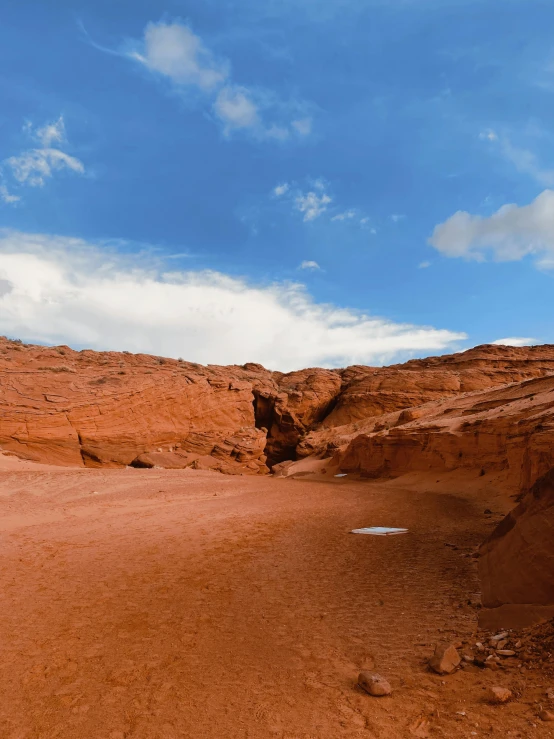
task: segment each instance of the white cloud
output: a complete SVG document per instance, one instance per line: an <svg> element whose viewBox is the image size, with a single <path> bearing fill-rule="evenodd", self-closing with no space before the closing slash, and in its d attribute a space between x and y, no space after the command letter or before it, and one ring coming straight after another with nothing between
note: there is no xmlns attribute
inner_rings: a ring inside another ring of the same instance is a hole
<svg viewBox="0 0 554 739"><path fill-rule="evenodd" d="M197 86L203 90L211 90L224 83L229 74L228 65L223 62L217 62L210 51L205 47L200 38L185 25L177 22L171 23L160 22L147 24L144 34L144 54L133 53L133 58L142 63L151 70L167 76L177 84Z"/></svg>
<svg viewBox="0 0 554 739"><path fill-rule="evenodd" d="M247 128L253 128L260 125L260 120L257 106L250 97L248 92L245 88L233 87L224 87L219 92L214 105L214 109L219 118L224 122L227 131L232 129Z"/></svg>
<svg viewBox="0 0 554 739"><path fill-rule="evenodd" d="M451 348L454 343L466 338L465 334L408 324L402 324L314 301L302 285L287 283L260 286L217 272L164 272L152 265L137 266L136 258L118 256L101 247L76 239L4 231L0 233L0 278L5 286L0 302L0 332L31 341L106 349L140 351L176 357L183 356L192 361L227 364L257 361L269 367L290 370L314 365L339 366L355 363L382 363L406 354L434 352Z"/></svg>
<svg viewBox="0 0 554 739"><path fill-rule="evenodd" d="M277 197L280 197L284 195L288 192L289 188L290 187L288 183L283 183L281 184L276 186L273 190L273 195Z"/></svg>
<svg viewBox="0 0 554 739"><path fill-rule="evenodd" d="M511 338L498 339L492 342L493 345L503 345L508 346L519 347L530 346L538 343L536 339L532 338L518 337L509 337Z"/></svg>
<svg viewBox="0 0 554 739"><path fill-rule="evenodd" d="M305 215L303 219L305 222L314 220L324 213L327 209L327 206L332 202L332 198L324 192L320 195L313 191L311 191L305 194L301 193L295 199L295 208Z"/></svg>
<svg viewBox="0 0 554 739"><path fill-rule="evenodd" d="M122 54L153 72L169 79L178 91L192 89L202 93L206 102L210 101L216 117L222 122L226 136L239 130L249 132L259 139L287 140L294 135L298 138L304 138L312 132L312 118L304 115L308 106L304 103L279 101L270 91L238 84L231 79L230 64L227 60L218 60L189 26L179 21L163 22L149 23L146 27L143 40L137 44L135 50Z"/></svg>
<svg viewBox="0 0 554 739"><path fill-rule="evenodd" d="M34 130L30 123L26 123L23 130L33 139L41 143L44 147L29 149L16 156L9 157L2 163L2 173L5 177L7 171L19 186L41 187L57 172L67 170L80 174L84 174L85 168L81 161L58 148L54 148L52 144L56 142L60 145L66 143L64 119L61 115L58 120L47 124ZM20 196L10 193L5 182L0 185L0 197L6 203L14 203L21 200Z"/></svg>
<svg viewBox="0 0 554 739"><path fill-rule="evenodd" d="M344 212L337 214L330 219L333 221L342 221L351 219L356 216L356 210L349 210ZM364 222L365 224L365 219L363 219L359 222Z"/></svg>
<svg viewBox="0 0 554 739"><path fill-rule="evenodd" d="M48 148L55 142L62 143L66 140L65 129L65 125L63 116L60 116L58 120L47 124L37 130L34 137L41 143L43 147ZM26 128L32 132L32 128L29 124Z"/></svg>
<svg viewBox="0 0 554 739"><path fill-rule="evenodd" d="M80 174L84 173L84 166L81 161L57 149L47 148L43 149L33 149L25 152L21 155L8 158L5 163L11 168L14 177L20 184L24 184L34 187L41 187L45 184L45 180L53 176L53 172L67 169Z"/></svg>
<svg viewBox="0 0 554 739"><path fill-rule="evenodd" d="M307 260L305 260L300 263L299 269L314 271L322 270L319 264L315 261Z"/></svg>
<svg viewBox="0 0 554 739"><path fill-rule="evenodd" d="M418 268L423 269L428 268L431 266L431 262L427 261L421 261L423 262L419 263Z"/></svg>
<svg viewBox="0 0 554 739"><path fill-rule="evenodd" d="M395 223L397 223L405 219L406 216L403 214L392 214L391 216L391 220Z"/></svg>
<svg viewBox="0 0 554 739"><path fill-rule="evenodd" d="M530 205L520 206L513 204L504 205L495 213L489 217L476 216L460 210L444 222L436 226L429 242L436 249L448 257L463 257L482 261L489 252L497 261L515 261L532 254L539 256L538 265L545 268L554 267L554 190L544 190Z"/></svg>
<svg viewBox="0 0 554 739"><path fill-rule="evenodd" d="M286 196L286 200L292 204L293 209L304 214L303 221L308 222L317 219L329 210L329 206L333 201L333 197L326 192L330 184L322 177L316 179L308 178L308 182L312 189L306 192L298 187L294 182L292 186L288 183L281 183L275 186L271 192L273 197L281 198ZM357 221L363 228L370 223L370 217L359 218L359 212L355 209L339 210L334 206L329 214L331 222ZM376 230L371 227L370 232L375 235Z"/></svg>
<svg viewBox="0 0 554 739"><path fill-rule="evenodd" d="M8 204L14 204L21 200L20 196L14 195L10 193L6 185L2 184L0 186L0 197L2 201Z"/></svg>

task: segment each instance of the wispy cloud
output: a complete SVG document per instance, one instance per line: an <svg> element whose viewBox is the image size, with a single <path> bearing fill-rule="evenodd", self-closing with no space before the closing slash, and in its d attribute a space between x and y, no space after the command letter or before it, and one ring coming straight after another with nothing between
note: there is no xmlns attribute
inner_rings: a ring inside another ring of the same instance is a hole
<svg viewBox="0 0 554 739"><path fill-rule="evenodd" d="M293 183L281 183L274 187L271 193L272 197L279 198L284 198L290 202L294 210L303 214L303 221L308 222L313 221L328 213L331 222L354 222L365 228L371 221L367 216L362 216L357 210L352 208L343 211L339 206L331 207L335 199L329 192L329 183L322 178L308 180L310 189L304 189ZM371 227L371 233L376 233L375 229Z"/></svg>
<svg viewBox="0 0 554 739"><path fill-rule="evenodd" d="M527 337L510 337L508 338L498 339L490 343L497 345L501 345L518 347L529 346L539 343L536 339Z"/></svg>
<svg viewBox="0 0 554 739"><path fill-rule="evenodd" d="M518 172L529 175L538 183L543 186L550 187L554 186L554 169L549 169L542 166L538 157L533 151L527 148L514 145L509 137L505 135L501 135L491 129L479 133L479 138L490 143L502 158L511 163Z"/></svg>
<svg viewBox="0 0 554 739"><path fill-rule="evenodd" d="M303 260L299 266L299 269L311 271L320 271L321 269L320 265L315 261L309 260Z"/></svg>
<svg viewBox="0 0 554 739"><path fill-rule="evenodd" d="M418 268L421 269L425 269L430 267L431 266L431 262L429 261L423 261L419 263Z"/></svg>
<svg viewBox="0 0 554 739"><path fill-rule="evenodd" d="M79 174L84 174L85 168L82 162L75 157L68 154L60 148L67 143L63 116L56 121L51 122L35 129L30 122L26 123L23 130L29 137L42 146L28 149L19 154L7 158L2 164L2 174L5 180L8 174L17 186L43 187L48 179L52 178L56 172L67 171ZM0 187L0 197L5 203L14 204L21 200L21 196L11 193L5 181Z"/></svg>
<svg viewBox="0 0 554 739"><path fill-rule="evenodd" d="M304 101L282 101L271 91L238 83L233 79L229 60L217 57L188 25L176 20L171 22L148 23L145 29L143 39L134 43L134 48L124 50L121 54L171 83L173 88L184 94L191 89L202 95L206 104L210 106L217 120L221 122L226 137L237 131L246 132L259 139L280 141L304 139L311 134L313 125L312 116L308 114L310 106ZM95 48L104 49L94 43Z"/></svg>
<svg viewBox="0 0 554 739"><path fill-rule="evenodd" d="M20 184L24 184L34 187L42 187L47 179L51 178L56 171L67 169L80 174L84 173L84 166L81 161L57 149L34 149L26 151L19 156L14 156L5 160L5 164L11 168L14 177Z"/></svg>
<svg viewBox="0 0 554 739"><path fill-rule="evenodd" d="M6 185L2 184L0 186L0 198L4 203L9 204L14 204L20 201L21 197L10 193Z"/></svg>
<svg viewBox="0 0 554 739"><path fill-rule="evenodd" d="M458 211L443 223L436 226L428 243L447 257L461 257L482 261L489 254L498 261L517 261L528 255L536 255L538 267L545 268L554 268L554 190L544 190L530 205L520 206L513 204L506 204L488 218L462 211Z"/></svg>
<svg viewBox="0 0 554 739"><path fill-rule="evenodd" d="M430 327L399 323L346 308L316 302L303 285L295 283L257 285L219 272L205 271L167 271L143 261L139 268L135 259L123 257L105 247L72 238L4 231L0 235L0 278L2 285L0 333L47 343L65 343L79 347L147 352L176 357L183 356L192 361L229 364L257 361L269 367L286 371L309 366L343 366L349 364L379 364L407 355L449 349L467 337L462 333Z"/></svg>
<svg viewBox="0 0 554 739"><path fill-rule="evenodd" d="M356 210L348 210L335 215L330 219L333 221L339 221L350 220L356 217Z"/></svg>

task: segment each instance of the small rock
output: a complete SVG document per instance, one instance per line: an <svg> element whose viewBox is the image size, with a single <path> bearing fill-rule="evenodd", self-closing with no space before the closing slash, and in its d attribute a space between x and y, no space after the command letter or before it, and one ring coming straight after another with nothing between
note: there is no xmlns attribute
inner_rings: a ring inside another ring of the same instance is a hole
<svg viewBox="0 0 554 739"><path fill-rule="evenodd" d="M362 671L358 677L358 685L370 695L379 697L389 695L393 692L390 683L384 678L378 674L367 671Z"/></svg>
<svg viewBox="0 0 554 739"><path fill-rule="evenodd" d="M474 661L474 657L470 654L464 654L462 658L464 662L469 663L473 663Z"/></svg>
<svg viewBox="0 0 554 739"><path fill-rule="evenodd" d="M451 644L446 644L437 644L434 654L429 661L429 665L436 673L443 675L452 673L460 664L461 660L460 656L455 647Z"/></svg>
<svg viewBox="0 0 554 739"><path fill-rule="evenodd" d="M506 649L498 649L496 653L499 655L506 657L511 657L516 655L516 652L512 650Z"/></svg>
<svg viewBox="0 0 554 739"><path fill-rule="evenodd" d="M539 718L543 721L547 722L554 721L554 712L544 709L546 710L542 710L539 714Z"/></svg>
<svg viewBox="0 0 554 739"><path fill-rule="evenodd" d="M491 637L491 641L493 641L497 642L507 638L509 635L509 633L505 631Z"/></svg>
<svg viewBox="0 0 554 739"><path fill-rule="evenodd" d="M496 686L490 688L487 693L487 699L490 703L495 704L501 704L506 703L513 698L512 692L509 689L501 687Z"/></svg>
<svg viewBox="0 0 554 739"><path fill-rule="evenodd" d="M551 701L554 701L554 690L552 689L548 689L546 693L547 699Z"/></svg>
<svg viewBox="0 0 554 739"><path fill-rule="evenodd" d="M492 510L491 510L487 508L486 510L485 508L484 514L486 515L490 515L492 514Z"/></svg>
<svg viewBox="0 0 554 739"><path fill-rule="evenodd" d="M503 639L496 644L496 648L497 650L501 650L505 648L508 643L508 640L504 639Z"/></svg>
<svg viewBox="0 0 554 739"><path fill-rule="evenodd" d="M522 647L522 643L521 641L517 641L515 645L515 646L516 649L520 649Z"/></svg>

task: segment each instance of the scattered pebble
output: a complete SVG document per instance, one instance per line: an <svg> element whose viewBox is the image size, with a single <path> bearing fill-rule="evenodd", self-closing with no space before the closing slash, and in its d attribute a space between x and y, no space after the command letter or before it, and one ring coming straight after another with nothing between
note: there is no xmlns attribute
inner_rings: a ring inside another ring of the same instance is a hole
<svg viewBox="0 0 554 739"><path fill-rule="evenodd" d="M378 674L367 671L361 671L358 677L358 685L370 695L378 697L389 695L392 693L392 688L389 682L384 678Z"/></svg>
<svg viewBox="0 0 554 739"><path fill-rule="evenodd" d="M542 710L539 714L539 718L543 721L548 722L554 721L554 712L544 709L546 710Z"/></svg>
<svg viewBox="0 0 554 739"><path fill-rule="evenodd" d="M452 673L460 664L461 660L459 653L452 644L446 644L437 644L434 653L429 662L431 669L437 673L443 675Z"/></svg>
<svg viewBox="0 0 554 739"><path fill-rule="evenodd" d="M511 657L516 655L516 652L512 650L506 649L498 649L496 653L499 655L506 657Z"/></svg>
<svg viewBox="0 0 554 739"><path fill-rule="evenodd" d="M501 704L506 703L512 699L513 695L509 689L501 687L496 686L488 689L487 695L487 699L490 703L495 704Z"/></svg>

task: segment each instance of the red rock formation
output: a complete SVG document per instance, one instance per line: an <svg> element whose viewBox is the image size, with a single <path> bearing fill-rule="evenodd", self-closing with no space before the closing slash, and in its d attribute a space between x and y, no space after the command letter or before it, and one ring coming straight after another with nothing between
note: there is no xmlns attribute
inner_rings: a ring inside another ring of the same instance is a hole
<svg viewBox="0 0 554 739"><path fill-rule="evenodd" d="M324 416L342 384L337 372L315 369L287 374L271 372L256 364L224 367L199 365L165 358L110 352L74 351L65 346L48 348L0 340L0 447L28 458L50 463L92 466L121 466L133 463L149 465L156 455L154 466L207 466L227 472L267 473L267 454L272 464L295 455L296 446L303 433Z"/></svg>
<svg viewBox="0 0 554 739"><path fill-rule="evenodd" d="M418 408L415 420L402 421L413 416L404 412L384 417L386 428L354 436L343 452L337 452L341 469L346 472L357 472L368 477L391 477L414 471L445 471L465 468L485 472L509 471L510 483L514 490L527 491L537 478L554 465L554 375L534 380L529 380L496 390L474 393L459 398L427 404Z"/></svg>
<svg viewBox="0 0 554 739"><path fill-rule="evenodd" d="M482 619L494 627L516 628L529 625L541 618L554 618L554 468L537 480L519 506L505 518L481 548L479 564L483 591L482 600L485 610Z"/></svg>
<svg viewBox="0 0 554 739"><path fill-rule="evenodd" d="M506 444L513 464L519 464L531 481L545 465L538 454L542 434L533 433L537 454L529 461L518 456L522 447L519 441L507 443L508 431L498 436L495 421L489 432L489 415L475 403L511 403L503 395L479 401L463 394L554 373L554 347L478 347L462 354L411 361L403 365L379 368L353 366L344 370L309 369L287 374L269 371L256 364L229 367L207 366L153 356L111 352L74 351L67 347L44 348L0 339L0 446L23 456L50 463L108 466L151 463L157 453L155 465L210 464L216 458L218 469L261 473L276 462L339 448L364 431L352 444L343 461L345 466L371 475L394 474L411 466L464 465L480 455L488 455L497 467ZM450 421L458 412L455 397L462 403L460 413L467 415L454 429ZM458 442L461 425L473 431L464 435L463 449ZM521 419L520 431L524 436L532 428ZM549 460L548 440L545 436L543 456Z"/></svg>

